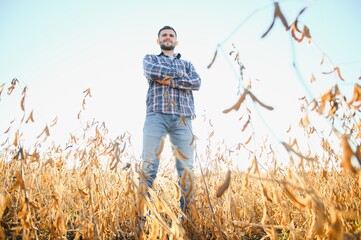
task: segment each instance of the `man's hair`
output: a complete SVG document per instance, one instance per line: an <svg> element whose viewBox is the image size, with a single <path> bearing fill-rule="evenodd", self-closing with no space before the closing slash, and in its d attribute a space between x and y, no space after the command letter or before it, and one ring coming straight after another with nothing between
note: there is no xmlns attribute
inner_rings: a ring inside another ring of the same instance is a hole
<svg viewBox="0 0 361 240"><path fill-rule="evenodd" d="M175 35L176 38L177 36L177 34L173 27L169 26L165 26L161 28L158 32L158 38L159 38L161 31L168 29L174 31Z"/></svg>

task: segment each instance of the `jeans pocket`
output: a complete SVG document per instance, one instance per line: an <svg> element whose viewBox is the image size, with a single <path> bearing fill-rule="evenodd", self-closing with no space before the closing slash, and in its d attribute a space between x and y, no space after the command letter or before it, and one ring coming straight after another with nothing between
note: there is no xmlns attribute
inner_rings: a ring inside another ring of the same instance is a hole
<svg viewBox="0 0 361 240"><path fill-rule="evenodd" d="M146 117L151 116L157 115L156 114L156 112L150 111L148 112L146 112Z"/></svg>

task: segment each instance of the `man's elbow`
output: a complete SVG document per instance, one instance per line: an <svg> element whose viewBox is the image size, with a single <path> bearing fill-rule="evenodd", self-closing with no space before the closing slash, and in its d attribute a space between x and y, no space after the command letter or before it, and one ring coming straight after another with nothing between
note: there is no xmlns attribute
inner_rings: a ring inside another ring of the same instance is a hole
<svg viewBox="0 0 361 240"><path fill-rule="evenodd" d="M198 83L193 86L193 90L198 91L200 88L200 84L201 86L200 82Z"/></svg>

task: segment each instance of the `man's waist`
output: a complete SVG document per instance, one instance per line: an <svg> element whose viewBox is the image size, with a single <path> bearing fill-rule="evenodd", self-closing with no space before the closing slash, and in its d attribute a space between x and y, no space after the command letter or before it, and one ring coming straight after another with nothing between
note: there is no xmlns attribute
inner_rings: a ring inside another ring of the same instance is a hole
<svg viewBox="0 0 361 240"><path fill-rule="evenodd" d="M165 114L169 114L187 117L194 119L195 117L195 112L194 107L190 106L174 106L162 104L152 104L148 103L147 106L147 112L156 112Z"/></svg>

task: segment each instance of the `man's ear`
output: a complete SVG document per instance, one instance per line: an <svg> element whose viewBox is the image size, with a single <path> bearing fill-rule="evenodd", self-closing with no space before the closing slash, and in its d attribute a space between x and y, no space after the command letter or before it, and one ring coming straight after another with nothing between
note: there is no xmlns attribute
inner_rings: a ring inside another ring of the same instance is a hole
<svg viewBox="0 0 361 240"><path fill-rule="evenodd" d="M178 45L178 41L176 41L175 44L176 47Z"/></svg>
<svg viewBox="0 0 361 240"><path fill-rule="evenodd" d="M157 42L157 44L160 45L160 41L158 37Z"/></svg>

